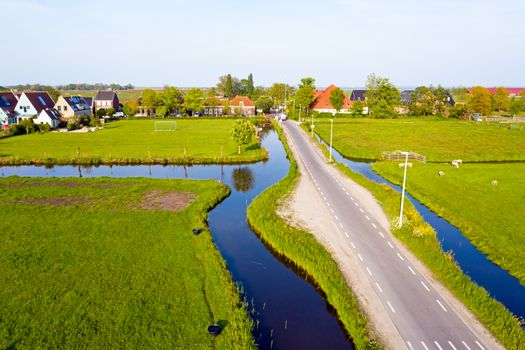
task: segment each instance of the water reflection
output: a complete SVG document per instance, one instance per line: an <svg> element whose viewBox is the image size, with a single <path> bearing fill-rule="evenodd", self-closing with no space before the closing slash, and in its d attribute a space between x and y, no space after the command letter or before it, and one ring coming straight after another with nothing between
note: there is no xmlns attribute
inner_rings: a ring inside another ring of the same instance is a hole
<svg viewBox="0 0 525 350"><path fill-rule="evenodd" d="M249 167L245 166L240 166L240 167L232 171L232 177L233 185L236 190L240 192L247 192L253 188L254 180L254 176L252 171Z"/></svg>

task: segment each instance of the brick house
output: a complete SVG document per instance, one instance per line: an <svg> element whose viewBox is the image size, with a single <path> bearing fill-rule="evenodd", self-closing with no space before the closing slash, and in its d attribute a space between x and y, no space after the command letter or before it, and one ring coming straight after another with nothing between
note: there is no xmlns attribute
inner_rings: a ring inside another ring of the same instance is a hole
<svg viewBox="0 0 525 350"><path fill-rule="evenodd" d="M98 91L96 95L93 99L93 108L95 113L101 109L108 109L113 108L116 112L121 110L119 99L115 91Z"/></svg>
<svg viewBox="0 0 525 350"><path fill-rule="evenodd" d="M338 111L334 108L330 100L330 96L332 92L337 88L332 83L329 87L323 90L317 90L315 93L315 98L313 102L310 106L310 109L322 113L333 113L331 114L340 113L350 113L353 104L351 100L345 95L343 99L343 103L341 109Z"/></svg>

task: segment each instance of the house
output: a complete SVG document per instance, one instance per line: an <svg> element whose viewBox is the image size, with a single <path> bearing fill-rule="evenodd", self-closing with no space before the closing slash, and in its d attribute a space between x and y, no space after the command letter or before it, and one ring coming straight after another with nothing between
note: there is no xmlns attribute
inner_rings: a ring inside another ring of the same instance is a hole
<svg viewBox="0 0 525 350"><path fill-rule="evenodd" d="M525 89L525 88L521 87L508 87L504 88L508 91L510 97L512 97L519 96ZM487 88L491 94L495 94L497 89L496 87L490 87L492 88ZM471 92L472 88L470 88L466 89L470 92Z"/></svg>
<svg viewBox="0 0 525 350"><path fill-rule="evenodd" d="M101 109L105 109L106 110L112 108L116 111L120 111L121 107L120 108L120 104L116 91L98 91L96 95L93 99L93 107L95 112Z"/></svg>
<svg viewBox="0 0 525 350"><path fill-rule="evenodd" d="M10 124L16 124L16 116L15 111L16 105L18 101L18 97L14 94L10 92L0 92L0 128L4 129L8 129Z"/></svg>
<svg viewBox="0 0 525 350"><path fill-rule="evenodd" d="M63 118L84 117L90 117L92 113L91 110L91 104L88 104L83 97L79 96L72 96L68 97L60 96L57 101L54 107L60 114Z"/></svg>
<svg viewBox="0 0 525 350"><path fill-rule="evenodd" d="M255 116L255 106L248 96L236 96L231 100L229 101L230 111L231 114L238 114L244 116Z"/></svg>
<svg viewBox="0 0 525 350"><path fill-rule="evenodd" d="M330 100L331 93L336 89L336 86L332 84L327 88L323 90L318 90L315 92L314 99L313 103L310 105L310 109L322 113L330 113L334 114L338 112L341 113L350 113L353 104L351 100L345 95L343 98L343 103L341 109L338 111L334 108Z"/></svg>
<svg viewBox="0 0 525 350"><path fill-rule="evenodd" d="M38 116L38 117L33 120L34 124L49 124L52 129L57 128L60 120L61 115L60 114L58 110L53 108L47 108L42 110Z"/></svg>
<svg viewBox="0 0 525 350"><path fill-rule="evenodd" d="M18 122L23 119L26 119L37 116L43 110L47 108L54 108L55 103L51 97L47 92L24 92L19 96L15 110L17 121Z"/></svg>
<svg viewBox="0 0 525 350"><path fill-rule="evenodd" d="M367 90L362 90L356 89L351 91L350 100L355 101L366 101L366 94Z"/></svg>

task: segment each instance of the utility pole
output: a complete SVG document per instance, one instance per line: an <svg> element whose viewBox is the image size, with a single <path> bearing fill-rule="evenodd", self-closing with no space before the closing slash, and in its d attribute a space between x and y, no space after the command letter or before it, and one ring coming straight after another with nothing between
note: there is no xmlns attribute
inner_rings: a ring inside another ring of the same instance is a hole
<svg viewBox="0 0 525 350"><path fill-rule="evenodd" d="M315 128L314 121L314 115L312 115L311 126L311 135L313 138L314 126Z"/></svg>
<svg viewBox="0 0 525 350"><path fill-rule="evenodd" d="M403 217L404 198L405 196L406 177L407 173L408 158L409 152L400 152L405 155L404 177L403 180L402 193L400 210L399 227L400 228L402 227Z"/></svg>

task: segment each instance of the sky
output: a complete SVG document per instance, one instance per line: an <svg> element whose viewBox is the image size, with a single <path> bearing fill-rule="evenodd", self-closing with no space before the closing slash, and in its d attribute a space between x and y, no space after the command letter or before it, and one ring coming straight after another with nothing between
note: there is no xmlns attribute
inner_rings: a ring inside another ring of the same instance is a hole
<svg viewBox="0 0 525 350"><path fill-rule="evenodd" d="M0 85L35 83L55 85L70 83L130 83L139 87L172 85L182 87L216 85L219 76L229 73L242 79L252 72L256 85L269 86L276 81L296 85L302 77L315 77L317 86L326 86L332 83L344 87L364 86L367 76L372 73L389 78L397 86L437 85L450 86L525 86L525 1L520 0L285 0L72 0L0 0L3 33L0 66Z"/></svg>

